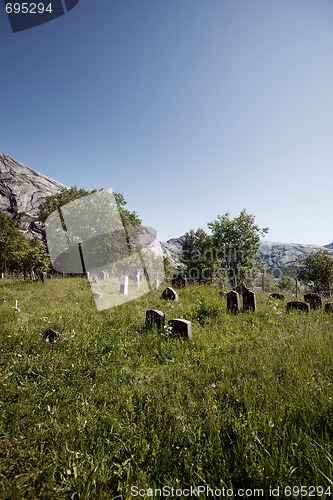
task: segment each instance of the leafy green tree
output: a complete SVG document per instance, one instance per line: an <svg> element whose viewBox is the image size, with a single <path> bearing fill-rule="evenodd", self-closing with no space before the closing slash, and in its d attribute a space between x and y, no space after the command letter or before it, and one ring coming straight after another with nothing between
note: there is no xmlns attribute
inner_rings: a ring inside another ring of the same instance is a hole
<svg viewBox="0 0 333 500"><path fill-rule="evenodd" d="M252 215L247 213L244 208L238 217L230 219L229 213L222 215L218 215L217 219L207 224L212 233L212 241L217 253L216 255L219 265L226 271L233 286L235 286L242 281L245 281L248 274L256 264L260 242L260 237L268 232L268 228L261 229L254 222L256 218Z"/></svg>
<svg viewBox="0 0 333 500"><path fill-rule="evenodd" d="M52 268L51 264L50 259L46 245L39 244L35 244L31 243L29 248L23 256L23 269L27 271L33 270L38 273L39 272L49 272Z"/></svg>
<svg viewBox="0 0 333 500"><path fill-rule="evenodd" d="M60 209L63 205L79 199L85 196L92 194L97 193L96 189L89 191L83 188L79 189L75 186L70 188L63 187L61 191L53 195L46 197L43 203L39 207L39 212L37 218L40 222L45 222L49 215L55 211ZM142 223L135 211L131 212L124 208L127 203L125 200L123 195L119 193L113 193L119 210L120 216L125 227L129 225L138 226Z"/></svg>
<svg viewBox="0 0 333 500"><path fill-rule="evenodd" d="M29 248L29 240L24 235L19 225L11 219L10 215L6 213L0 213L0 266L2 272L8 271L21 270L23 266L24 256Z"/></svg>
<svg viewBox="0 0 333 500"><path fill-rule="evenodd" d="M200 228L196 231L192 230L186 234L183 243L181 259L182 263L186 265L186 273L189 278L201 281L207 281L212 279L215 261L213 241L211 236L206 233L203 229Z"/></svg>
<svg viewBox="0 0 333 500"><path fill-rule="evenodd" d="M301 261L297 276L300 281L305 284L313 286L314 291L319 292L326 291L330 288L330 283L333 282L333 259L324 251L320 251L318 252L311 252L306 258Z"/></svg>

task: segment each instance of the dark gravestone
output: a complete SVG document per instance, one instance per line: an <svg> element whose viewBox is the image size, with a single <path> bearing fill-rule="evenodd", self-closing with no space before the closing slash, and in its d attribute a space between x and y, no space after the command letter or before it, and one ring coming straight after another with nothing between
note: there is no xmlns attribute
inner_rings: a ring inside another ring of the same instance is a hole
<svg viewBox="0 0 333 500"><path fill-rule="evenodd" d="M60 333L55 331L56 330L50 329L45 332L44 333L42 338L46 341L51 343L56 341L58 339L60 335Z"/></svg>
<svg viewBox="0 0 333 500"><path fill-rule="evenodd" d="M41 275L41 279L44 285L47 285L47 274L46 272L42 272Z"/></svg>
<svg viewBox="0 0 333 500"><path fill-rule="evenodd" d="M178 301L178 295L173 288L169 287L165 289L162 294L162 298L167 300L171 300Z"/></svg>
<svg viewBox="0 0 333 500"><path fill-rule="evenodd" d="M274 293L270 294L269 298L281 300L285 300L285 296L282 294L277 293Z"/></svg>
<svg viewBox="0 0 333 500"><path fill-rule="evenodd" d="M147 310L146 313L146 326L148 329L152 329L154 325L155 326L160 330L164 329L165 321L165 315L162 311L156 310Z"/></svg>
<svg viewBox="0 0 333 500"><path fill-rule="evenodd" d="M172 286L179 287L177 288L182 288L186 286L186 278L181 275L176 275L178 276L174 276L172 280Z"/></svg>
<svg viewBox="0 0 333 500"><path fill-rule="evenodd" d="M235 291L230 291L227 295L227 310L232 313L235 314L239 311L239 296L237 292Z"/></svg>
<svg viewBox="0 0 333 500"><path fill-rule="evenodd" d="M255 293L252 291L247 289L243 291L243 311L250 311L248 310L256 311L256 300Z"/></svg>
<svg viewBox="0 0 333 500"><path fill-rule="evenodd" d="M168 321L168 325L171 329L171 334L175 336L178 336L186 338L191 338L192 340L192 326L191 322L183 319L174 319Z"/></svg>
<svg viewBox="0 0 333 500"><path fill-rule="evenodd" d="M320 295L312 293L310 293L305 295L304 296L304 301L308 303L309 304L311 309L320 309L322 306L322 300Z"/></svg>
<svg viewBox="0 0 333 500"><path fill-rule="evenodd" d="M310 309L308 304L304 302L294 301L292 301L287 303L286 308L287 311L295 310L309 312Z"/></svg>
<svg viewBox="0 0 333 500"><path fill-rule="evenodd" d="M248 290L244 282L243 282L235 288L235 290L239 295L243 294L246 290Z"/></svg>
<svg viewBox="0 0 333 500"><path fill-rule="evenodd" d="M326 303L325 306L325 311L328 312L333 312L333 303Z"/></svg>

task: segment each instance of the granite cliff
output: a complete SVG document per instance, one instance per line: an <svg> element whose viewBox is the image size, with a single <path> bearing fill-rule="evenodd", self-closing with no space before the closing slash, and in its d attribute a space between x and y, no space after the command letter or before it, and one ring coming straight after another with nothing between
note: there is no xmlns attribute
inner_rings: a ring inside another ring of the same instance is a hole
<svg viewBox="0 0 333 500"><path fill-rule="evenodd" d="M37 215L40 203L48 196L57 193L64 185L35 171L29 167L7 155L0 152L0 212L6 212L10 214L12 218L16 220L26 232L29 237L40 234L41 230L40 225L34 220Z"/></svg>

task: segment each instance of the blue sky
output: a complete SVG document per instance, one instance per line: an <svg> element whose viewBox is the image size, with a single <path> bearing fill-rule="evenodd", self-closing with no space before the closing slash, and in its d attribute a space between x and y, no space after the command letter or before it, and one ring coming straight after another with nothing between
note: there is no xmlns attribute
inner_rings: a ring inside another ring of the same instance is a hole
<svg viewBox="0 0 333 500"><path fill-rule="evenodd" d="M333 0L102 0L96 1L80 0L79 4L65 15L39 27L12 34L2 1L0 7L0 37L1 91L0 150L40 172L69 186L92 188L110 188L125 195L129 209L137 211L145 224L154 227L163 241L205 225L227 211L235 218L243 208L255 215L258 226L270 228L266 240L321 244L333 241L332 212L333 154Z"/></svg>

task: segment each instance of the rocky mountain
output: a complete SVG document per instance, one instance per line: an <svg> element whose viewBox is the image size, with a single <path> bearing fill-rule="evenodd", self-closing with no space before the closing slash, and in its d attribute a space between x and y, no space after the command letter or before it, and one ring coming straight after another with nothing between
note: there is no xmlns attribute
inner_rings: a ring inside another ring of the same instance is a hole
<svg viewBox="0 0 333 500"><path fill-rule="evenodd" d="M324 247L329 249L333 249L333 241L332 243L325 245L324 246Z"/></svg>
<svg viewBox="0 0 333 500"><path fill-rule="evenodd" d="M39 234L41 230L39 225L33 219L37 216L39 204L49 195L51 195L61 190L64 185L56 181L37 172L29 167L7 155L0 152L0 212L6 212L10 214L12 218L19 222L22 228L26 231L28 236L32 237L35 234Z"/></svg>
<svg viewBox="0 0 333 500"><path fill-rule="evenodd" d="M295 262L296 263L302 259L303 259L313 251L317 252L320 251L324 251L333 256L333 243L325 246L320 246L308 244L287 243L279 242L262 241L258 253L258 262L265 263L270 267L280 267L289 266ZM171 239L164 243L162 243L163 248L169 251L173 256L173 258L179 257L182 251L182 246L185 236Z"/></svg>

